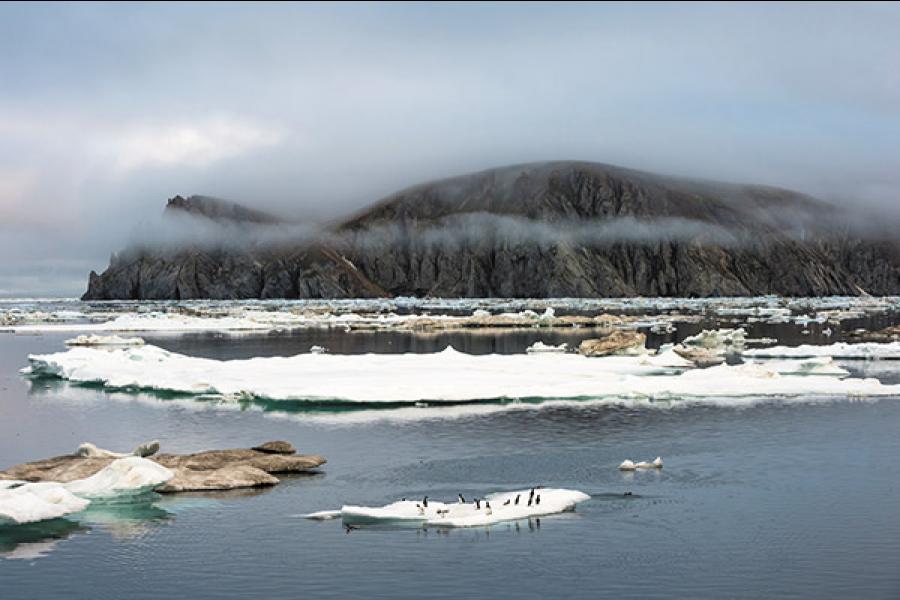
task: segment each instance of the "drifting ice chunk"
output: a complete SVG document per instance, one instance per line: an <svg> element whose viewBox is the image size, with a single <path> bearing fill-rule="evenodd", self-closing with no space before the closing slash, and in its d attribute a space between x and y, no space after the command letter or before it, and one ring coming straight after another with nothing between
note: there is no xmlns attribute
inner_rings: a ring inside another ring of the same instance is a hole
<svg viewBox="0 0 900 600"><path fill-rule="evenodd" d="M81 335L74 338L66 340L65 344L69 346L141 346L146 343L141 337L122 337L114 335Z"/></svg>
<svg viewBox="0 0 900 600"><path fill-rule="evenodd" d="M590 498L587 494L573 490L545 488L536 488L534 492L534 501L529 503L530 489L491 494L482 499L477 508L474 502L465 503L429 501L427 508L419 501L400 501L380 507L344 506L340 512L343 522L348 525L405 525L447 527L469 527L490 525L501 522L560 513L573 510L577 504ZM312 515L330 514L329 510ZM309 518L322 518L310 515ZM520 502L514 503L518 496Z"/></svg>
<svg viewBox="0 0 900 600"><path fill-rule="evenodd" d="M619 466L618 469L624 471L633 471L639 469L660 469L664 466L661 457L658 457L651 462L642 461L638 463L635 463L628 459L624 460Z"/></svg>
<svg viewBox="0 0 900 600"><path fill-rule="evenodd" d="M137 456L131 456L115 460L92 476L64 484L67 490L78 496L93 499L106 499L122 497L140 496L153 490L174 477L174 473L156 462Z"/></svg>
<svg viewBox="0 0 900 600"><path fill-rule="evenodd" d="M89 500L77 497L60 484L51 482L28 483L7 481L0 484L0 525L14 525L34 522L57 518L82 511L90 504Z"/></svg>
<svg viewBox="0 0 900 600"><path fill-rule="evenodd" d="M310 347L309 352L312 354L323 354L327 353L327 349L325 347L317 345L314 345Z"/></svg>
<svg viewBox="0 0 900 600"><path fill-rule="evenodd" d="M730 350L738 351L743 348L746 342L745 330L742 328L732 329L702 330L699 334L687 337L682 343L686 346L693 346L710 350L719 353L724 353Z"/></svg>
<svg viewBox="0 0 900 600"><path fill-rule="evenodd" d="M537 341L526 349L526 353L565 353L568 349L568 344L564 343L556 346L545 344L541 341Z"/></svg>

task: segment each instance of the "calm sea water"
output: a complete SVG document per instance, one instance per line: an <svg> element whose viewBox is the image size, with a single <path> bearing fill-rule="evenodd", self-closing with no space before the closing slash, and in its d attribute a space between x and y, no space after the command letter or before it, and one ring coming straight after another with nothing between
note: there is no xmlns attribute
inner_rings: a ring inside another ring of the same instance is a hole
<svg viewBox="0 0 900 600"><path fill-rule="evenodd" d="M324 454L329 460L320 474L290 478L268 491L159 497L153 504L93 509L77 517L0 532L0 598L349 598L600 598L898 598L900 589L900 400L834 401L798 405L773 402L742 409L690 407L677 409L559 408L427 419L376 418L302 413L266 413L252 406L225 406L24 380L18 373L28 353L62 350L65 335L17 336L0 334L0 467L71 451L84 440L120 450L157 437L168 452L251 445L272 439L288 439L302 451ZM403 497L453 498L540 484L579 489L594 495L572 514L486 528L458 530L355 530L347 535L338 522L310 522L297 515L347 504L381 504ZM449 342L469 352L518 352L537 339L553 342L578 340L535 332L490 336L455 334L423 338L398 333L358 334L314 332L291 335L231 338L203 335L146 339L178 352L222 358L295 353L322 342L334 352L434 350ZM666 462L662 472L622 474L615 467L623 458L652 459L661 454ZM867 366L885 380L898 381L898 368Z"/></svg>

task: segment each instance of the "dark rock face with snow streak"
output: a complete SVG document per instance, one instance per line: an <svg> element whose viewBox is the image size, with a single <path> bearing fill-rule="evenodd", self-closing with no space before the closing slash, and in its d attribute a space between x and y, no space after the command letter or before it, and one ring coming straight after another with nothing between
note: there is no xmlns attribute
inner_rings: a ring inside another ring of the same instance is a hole
<svg viewBox="0 0 900 600"><path fill-rule="evenodd" d="M323 232L315 239L269 241L246 245L182 243L172 247L133 247L115 256L102 275L91 273L85 299L286 298L328 298L388 296L501 297L712 296L776 294L798 296L871 293L879 295L900 293L900 247L892 239L864 240L849 234L832 206L798 193L769 187L737 185L672 178L593 163L557 162L507 167L416 186L400 192ZM227 226L262 228L280 223L275 217L208 197L173 198L166 213L185 214Z"/></svg>

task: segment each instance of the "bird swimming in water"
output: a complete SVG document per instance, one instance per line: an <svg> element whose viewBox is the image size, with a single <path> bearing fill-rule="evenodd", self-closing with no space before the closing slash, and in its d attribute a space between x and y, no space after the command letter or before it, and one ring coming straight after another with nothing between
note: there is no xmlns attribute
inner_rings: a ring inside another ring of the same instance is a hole
<svg viewBox="0 0 900 600"><path fill-rule="evenodd" d="M516 499L515 497L514 505L518 505L519 503L520 498L520 494L517 494Z"/></svg>
<svg viewBox="0 0 900 600"><path fill-rule="evenodd" d="M461 494L462 493L458 494L459 503L462 504L466 503L465 502L465 499L463 495Z"/></svg>
<svg viewBox="0 0 900 600"><path fill-rule="evenodd" d="M626 491L624 494L624 496L632 496L633 493L630 491Z"/></svg>
<svg viewBox="0 0 900 600"><path fill-rule="evenodd" d="M486 501L485 506L486 510L486 514L490 515L492 514L492 510L489 501Z"/></svg>
<svg viewBox="0 0 900 600"><path fill-rule="evenodd" d="M359 528L357 527L349 524L345 524L344 527L347 534L348 534L353 530L355 530Z"/></svg>

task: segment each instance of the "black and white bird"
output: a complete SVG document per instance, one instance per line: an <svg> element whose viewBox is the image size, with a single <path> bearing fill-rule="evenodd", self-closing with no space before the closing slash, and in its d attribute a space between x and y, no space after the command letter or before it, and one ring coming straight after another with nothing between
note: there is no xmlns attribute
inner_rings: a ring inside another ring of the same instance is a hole
<svg viewBox="0 0 900 600"><path fill-rule="evenodd" d="M462 493L458 494L458 499L460 504L464 504L465 503L465 499L463 495L461 494Z"/></svg>
<svg viewBox="0 0 900 600"><path fill-rule="evenodd" d="M519 503L520 498L520 494L516 494L518 495L515 498L514 505L518 505Z"/></svg>
<svg viewBox="0 0 900 600"><path fill-rule="evenodd" d="M492 514L492 509L489 501L486 501L485 506L487 516Z"/></svg>
<svg viewBox="0 0 900 600"><path fill-rule="evenodd" d="M539 505L540 503L540 495L538 494L535 499L535 505Z"/></svg>
<svg viewBox="0 0 900 600"><path fill-rule="evenodd" d="M428 498L426 495L423 499L422 503L423 507L428 507Z"/></svg>
<svg viewBox="0 0 900 600"><path fill-rule="evenodd" d="M476 509L477 510L481 510L480 501L477 497L474 501Z"/></svg>

